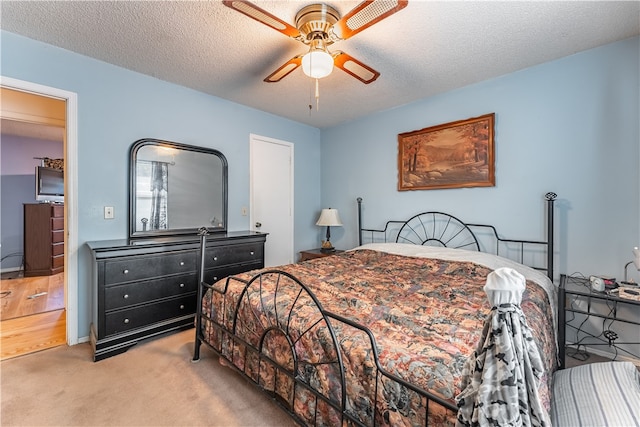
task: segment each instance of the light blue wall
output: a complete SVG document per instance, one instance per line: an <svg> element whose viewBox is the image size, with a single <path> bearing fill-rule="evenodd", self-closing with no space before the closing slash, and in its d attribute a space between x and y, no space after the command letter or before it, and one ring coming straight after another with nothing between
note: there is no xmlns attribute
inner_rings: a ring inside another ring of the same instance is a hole
<svg viewBox="0 0 640 427"><path fill-rule="evenodd" d="M127 237L127 170L129 145L142 137L159 138L219 149L229 160L229 230L248 229L248 217L240 216L240 208L249 204L248 148L250 132L295 143L295 251L316 246L324 231L313 225L321 206L338 208L345 226L332 229L332 242L339 248L351 248L357 244L356 197L364 197L364 225L376 227L391 217L402 218L426 209L446 210L466 221L498 223L503 236L543 239L544 220L543 193L552 190L559 194L556 212L558 272L622 276L622 266L631 258L631 248L640 244L640 129L639 37L626 40L370 116L357 121L321 131L317 129L213 97L2 31L2 75L78 93L79 219L79 242ZM397 192L397 134L492 112L496 112L496 188ZM89 255L86 249L79 253L79 335L89 335ZM103 220L104 205L115 206L116 220Z"/></svg>
<svg viewBox="0 0 640 427"><path fill-rule="evenodd" d="M444 210L466 221L496 224L504 237L544 239L544 220L543 195L548 191L557 192L556 225L559 245L556 250L556 273L606 274L622 279L624 264L632 259L632 247L640 245L640 204L639 65L640 39L636 37L574 55L377 114L322 132L322 205L339 209L345 226L332 232L332 241L337 248L349 248L357 244L356 197L364 197L364 226L383 227L385 219L404 219L423 210ZM495 112L496 187L397 192L397 134L435 125Z"/></svg>
<svg viewBox="0 0 640 427"><path fill-rule="evenodd" d="M131 144L141 138L156 138L218 149L226 155L229 166L229 230L249 229L248 217L241 216L241 206L249 206L249 137L251 133L294 143L295 165L295 251L314 246L316 227L307 219L314 217L320 206L320 133L318 129L133 72L7 32L1 31L1 75L78 93L78 191L79 221L78 242L80 246L78 274L79 292L79 337L89 335L90 279L90 254L84 245L86 241L126 238L128 215L128 152ZM103 206L115 206L115 220L103 220Z"/></svg>

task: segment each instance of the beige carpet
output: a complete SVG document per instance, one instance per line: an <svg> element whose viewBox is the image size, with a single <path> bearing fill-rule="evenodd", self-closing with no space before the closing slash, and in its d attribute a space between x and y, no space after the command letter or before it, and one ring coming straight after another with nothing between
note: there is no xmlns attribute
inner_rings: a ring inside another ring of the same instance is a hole
<svg viewBox="0 0 640 427"><path fill-rule="evenodd" d="M64 346L0 362L1 402L0 422L2 426L224 426L292 426L296 424L276 404L231 369L221 366L213 352L203 345L199 362L191 363L194 330L192 329L135 345L128 352L94 363L89 343L69 347Z"/></svg>

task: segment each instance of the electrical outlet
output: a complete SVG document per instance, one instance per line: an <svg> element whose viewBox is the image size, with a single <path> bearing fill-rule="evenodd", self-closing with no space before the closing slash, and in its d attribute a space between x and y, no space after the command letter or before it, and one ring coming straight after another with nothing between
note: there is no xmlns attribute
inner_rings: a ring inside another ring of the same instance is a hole
<svg viewBox="0 0 640 427"><path fill-rule="evenodd" d="M114 219L114 207L109 206L105 206L104 209L104 218L107 219Z"/></svg>

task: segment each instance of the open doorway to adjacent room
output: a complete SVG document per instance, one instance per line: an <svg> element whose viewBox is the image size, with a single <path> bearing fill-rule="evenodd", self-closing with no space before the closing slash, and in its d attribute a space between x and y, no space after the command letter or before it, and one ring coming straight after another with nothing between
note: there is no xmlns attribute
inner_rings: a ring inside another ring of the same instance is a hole
<svg viewBox="0 0 640 427"><path fill-rule="evenodd" d="M1 360L64 344L67 340L66 310L65 239L66 235L64 161L66 149L66 100L1 86L1 93L1 188L2 231L0 275Z"/></svg>

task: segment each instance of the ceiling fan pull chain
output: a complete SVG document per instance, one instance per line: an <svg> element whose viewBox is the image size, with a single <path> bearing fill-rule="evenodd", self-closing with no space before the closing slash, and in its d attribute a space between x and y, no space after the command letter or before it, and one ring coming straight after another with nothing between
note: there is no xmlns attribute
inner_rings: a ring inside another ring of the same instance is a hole
<svg viewBox="0 0 640 427"><path fill-rule="evenodd" d="M310 83L309 86L309 102L308 106L309 110L309 116L311 116L313 108L312 97L312 83Z"/></svg>
<svg viewBox="0 0 640 427"><path fill-rule="evenodd" d="M319 79L315 79L315 91L316 107L316 111L320 110L319 109Z"/></svg>

